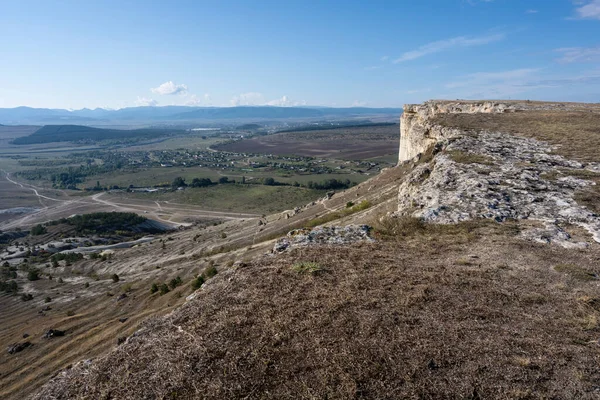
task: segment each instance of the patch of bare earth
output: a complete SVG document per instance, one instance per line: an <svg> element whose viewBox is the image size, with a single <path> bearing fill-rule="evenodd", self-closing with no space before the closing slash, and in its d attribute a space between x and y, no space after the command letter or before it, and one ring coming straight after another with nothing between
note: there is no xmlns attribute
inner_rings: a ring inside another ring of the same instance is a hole
<svg viewBox="0 0 600 400"><path fill-rule="evenodd" d="M267 256L216 276L194 299L166 317L150 319L119 348L87 365L81 364L60 375L33 398L38 399L117 399L180 399L381 398L591 399L600 397L600 329L599 246L578 250L531 243L515 238L520 228L518 224L475 223L441 226L425 225L410 218L385 221L374 234L379 242L342 247L315 247L299 249L274 257Z"/></svg>

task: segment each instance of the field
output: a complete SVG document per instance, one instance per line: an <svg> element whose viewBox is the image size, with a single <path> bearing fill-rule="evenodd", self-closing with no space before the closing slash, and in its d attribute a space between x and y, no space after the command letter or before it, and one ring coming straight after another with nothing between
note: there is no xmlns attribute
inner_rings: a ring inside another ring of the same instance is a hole
<svg viewBox="0 0 600 400"><path fill-rule="evenodd" d="M398 126L393 124L376 124L372 126L355 126L324 129L309 127L299 131L242 139L243 136L253 135L253 131L204 131L119 143L113 141L79 144L69 142L42 144L17 145L8 143L9 139L29 134L39 127L3 127L0 132L6 143L0 147L0 167L4 172L0 184L4 190L0 196L4 209L20 206L39 208L37 213L25 215L5 212L0 218L6 229L20 223L31 224L78 213L117 208L150 213L158 219L178 224L189 222L193 212L204 216L204 210L263 214L294 208L323 197L326 186L317 188L312 185L335 180L349 186L363 182L396 162ZM189 185L196 179L210 179L214 184L208 187L172 191L172 183L180 178ZM190 206L190 210L172 209L165 203L163 215L158 212L157 202L172 202L185 206ZM123 190L132 187L141 189L159 187L156 193L128 193ZM98 194L111 188L121 190L100 198ZM238 184L215 185L225 178ZM114 197L118 198L119 205L107 204ZM262 185L272 178L274 186ZM241 146L243 151L228 148ZM6 173L10 173L11 182L7 180ZM87 192L81 189L94 189Z"/></svg>
<svg viewBox="0 0 600 400"><path fill-rule="evenodd" d="M263 153L281 155L287 155L291 154L314 157L333 158L349 160L368 159L393 154L397 154L399 137L399 125L391 124L390 125L341 128L337 129L285 132L272 135L237 141L233 143L215 147L219 150L237 152Z"/></svg>
<svg viewBox="0 0 600 400"><path fill-rule="evenodd" d="M264 214L282 211L304 205L325 195L325 191L298 187L255 185L243 185L228 184L202 188L189 188L185 190L165 193L121 193L110 195L110 199L116 202L135 200L166 202L168 205L181 204L192 204L200 208L208 210L233 211L244 213Z"/></svg>

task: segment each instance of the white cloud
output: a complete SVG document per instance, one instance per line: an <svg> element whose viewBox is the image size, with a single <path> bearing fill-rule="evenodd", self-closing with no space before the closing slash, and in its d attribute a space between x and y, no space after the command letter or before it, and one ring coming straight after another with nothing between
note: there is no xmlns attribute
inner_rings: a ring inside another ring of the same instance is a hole
<svg viewBox="0 0 600 400"><path fill-rule="evenodd" d="M579 7L575 10L579 18L588 19L596 19L600 20L600 0L588 0L585 5Z"/></svg>
<svg viewBox="0 0 600 400"><path fill-rule="evenodd" d="M476 37L463 36L432 42L422 46L414 50L403 53L401 56L393 61L395 63L399 63L407 61L414 60L427 55L444 51L456 48L463 48L483 45L502 40L506 36L503 34L493 34L484 36Z"/></svg>
<svg viewBox="0 0 600 400"><path fill-rule="evenodd" d="M176 84L172 81L168 81L155 88L151 88L151 92L162 95L166 95L185 94L188 88L185 84Z"/></svg>
<svg viewBox="0 0 600 400"><path fill-rule="evenodd" d="M351 107L365 107L369 104L367 102L363 101L356 100L352 103Z"/></svg>
<svg viewBox="0 0 600 400"><path fill-rule="evenodd" d="M285 95L278 99L266 101L264 95L258 92L250 92L248 93L244 93L233 97L230 101L232 106L256 106L265 105L286 107L287 106L297 106L304 105L307 103L304 101L299 102L290 100L288 96Z"/></svg>
<svg viewBox="0 0 600 400"><path fill-rule="evenodd" d="M265 104L273 106L279 106L283 107L288 106L297 106L306 105L306 101L297 102L299 101L292 101L292 100L288 98L289 97L285 95L278 99L269 101Z"/></svg>
<svg viewBox="0 0 600 400"><path fill-rule="evenodd" d="M135 105L138 106L157 106L158 104L159 103L155 100L154 99L137 96L137 98L135 101Z"/></svg>
<svg viewBox="0 0 600 400"><path fill-rule="evenodd" d="M587 48L580 47L566 48L556 49L557 52L562 53L562 57L558 59L559 62L564 63L589 62L593 62L600 61L600 46L595 47L591 47Z"/></svg>
<svg viewBox="0 0 600 400"><path fill-rule="evenodd" d="M387 56L383 56L379 59L383 62L384 62L388 60L389 58L389 56L385 55Z"/></svg>
<svg viewBox="0 0 600 400"><path fill-rule="evenodd" d="M262 105L265 103L263 93L253 92L244 93L233 97L230 102L232 106L241 106L258 105Z"/></svg>
<svg viewBox="0 0 600 400"><path fill-rule="evenodd" d="M364 70L370 71L371 70L376 70L382 68L382 66L367 66L369 67L365 67Z"/></svg>
<svg viewBox="0 0 600 400"><path fill-rule="evenodd" d="M529 14L536 14L540 11L533 9L529 9L524 13Z"/></svg>
<svg viewBox="0 0 600 400"><path fill-rule="evenodd" d="M205 93L202 98L198 97L197 95L193 94L187 97L187 102L186 100L185 105L189 106L193 106L210 105L211 103L211 98L210 94L206 93Z"/></svg>

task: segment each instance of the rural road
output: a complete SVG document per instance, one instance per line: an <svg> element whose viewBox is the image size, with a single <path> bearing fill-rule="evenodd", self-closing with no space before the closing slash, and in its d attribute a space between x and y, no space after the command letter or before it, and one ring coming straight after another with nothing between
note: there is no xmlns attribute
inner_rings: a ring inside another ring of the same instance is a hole
<svg viewBox="0 0 600 400"><path fill-rule="evenodd" d="M208 210L200 209L192 205L164 202L136 200L131 202L122 200L118 202L106 198L106 192L98 193L86 198L79 198L75 200L54 198L39 193L45 189L28 184L23 184L11 178L9 173L2 170L7 181L23 189L32 191L32 195L36 196L42 207L33 213L0 224L0 229L5 230L23 226L28 226L70 216L77 213L79 214L102 211L134 212L149 218L157 220L175 226L189 226L193 223L176 221L172 219L184 220L188 218L204 218L234 220L256 218L261 217L255 214ZM50 205L43 204L42 199L53 201L55 203Z"/></svg>

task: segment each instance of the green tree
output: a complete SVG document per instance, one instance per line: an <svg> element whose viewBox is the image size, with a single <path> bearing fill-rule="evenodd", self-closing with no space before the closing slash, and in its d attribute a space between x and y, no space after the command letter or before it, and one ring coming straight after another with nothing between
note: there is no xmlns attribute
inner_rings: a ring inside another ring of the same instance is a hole
<svg viewBox="0 0 600 400"><path fill-rule="evenodd" d="M43 225L39 224L31 228L31 235L34 236L41 235L47 233L47 229Z"/></svg>
<svg viewBox="0 0 600 400"><path fill-rule="evenodd" d="M185 179L181 177L176 177L173 181L171 185L173 189L176 189L180 187L185 187L188 185L185 183Z"/></svg>

